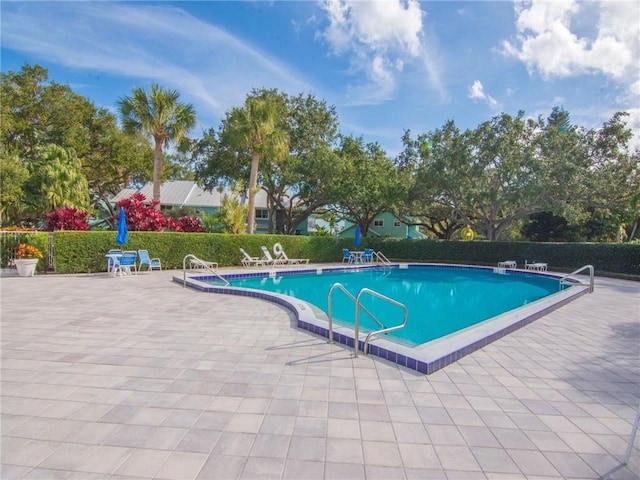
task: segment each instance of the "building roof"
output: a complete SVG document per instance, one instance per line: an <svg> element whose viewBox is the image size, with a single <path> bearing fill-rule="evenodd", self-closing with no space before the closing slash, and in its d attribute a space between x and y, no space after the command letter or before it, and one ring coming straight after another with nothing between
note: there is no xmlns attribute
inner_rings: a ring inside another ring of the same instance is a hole
<svg viewBox="0 0 640 480"><path fill-rule="evenodd" d="M212 191L205 190L192 181L179 181L162 182L160 189L160 204L163 206L173 206L179 208L183 207L192 208L217 207L221 206L221 197L225 194L229 195L232 193L226 189L221 192L216 189ZM134 192L140 192L149 202L153 197L153 183L147 183L140 190L130 189L124 189L117 194L112 200L114 202L130 197ZM267 208L267 196L265 190L260 190L256 195L256 208Z"/></svg>

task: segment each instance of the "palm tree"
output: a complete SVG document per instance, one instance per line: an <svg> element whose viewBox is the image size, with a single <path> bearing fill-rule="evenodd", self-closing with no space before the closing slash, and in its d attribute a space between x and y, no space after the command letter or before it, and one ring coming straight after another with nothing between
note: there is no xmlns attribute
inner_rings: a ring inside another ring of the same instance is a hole
<svg viewBox="0 0 640 480"><path fill-rule="evenodd" d="M234 108L228 115L223 134L223 142L240 149L249 149L251 153L251 165L248 190L248 215L246 232L251 235L254 231L255 215L255 196L257 192L257 183L259 163L263 155L268 154L278 158L283 158L287 155L289 148L288 137L280 127L282 120L281 111L282 103L278 101L278 97L268 92L262 92L262 94L255 94L247 97L244 108Z"/></svg>
<svg viewBox="0 0 640 480"><path fill-rule="evenodd" d="M192 104L178 103L179 93L174 90L166 90L156 84L152 84L148 95L142 87L135 87L130 97L126 96L118 99L118 105L124 129L128 133L140 133L153 137L155 144L155 149L153 175L153 199L158 201L156 208L160 209L160 188L162 164L163 148L173 141L180 142L196 124L196 116Z"/></svg>

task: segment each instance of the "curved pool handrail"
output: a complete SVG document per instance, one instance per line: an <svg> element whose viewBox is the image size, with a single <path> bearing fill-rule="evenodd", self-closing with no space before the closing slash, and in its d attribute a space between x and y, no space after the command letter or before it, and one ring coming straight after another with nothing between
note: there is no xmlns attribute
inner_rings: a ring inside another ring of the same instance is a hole
<svg viewBox="0 0 640 480"><path fill-rule="evenodd" d="M560 285L571 285L574 283L570 281L572 276L577 274L585 270L589 270L589 293L593 293L595 288L594 285L594 269L593 265L586 265L582 267L568 274L567 274L560 278ZM572 278L576 280L582 284L579 279Z"/></svg>
<svg viewBox="0 0 640 480"><path fill-rule="evenodd" d="M391 261L380 251L378 251L373 254L377 262L381 263L385 265L391 265Z"/></svg>
<svg viewBox="0 0 640 480"><path fill-rule="evenodd" d="M408 319L408 308L403 304L393 299L368 288L362 288L359 293L356 300L356 311L355 326L354 345L355 357L358 357L359 331L359 313L361 305L361 297L366 294L373 296L399 307L404 310L404 318L403 323L392 327L384 328L380 330L370 332L366 338L363 347L363 353L367 355L368 345L372 336L387 333L401 329L406 326Z"/></svg>
<svg viewBox="0 0 640 480"><path fill-rule="evenodd" d="M330 289L328 295L328 308L329 330L328 334L329 338L329 343L333 343L333 309L332 305L333 291L336 289L343 291L347 296L349 298L357 305L357 298L350 292L339 282L333 284ZM362 306L360 308L365 311L365 313L381 327L386 328L366 307Z"/></svg>
<svg viewBox="0 0 640 480"><path fill-rule="evenodd" d="M223 277L206 262L202 260L196 256L192 254L187 254L183 259L183 287L186 287L186 263L187 259L190 259L192 263L195 263L214 274L217 277L224 282L225 286L231 286L230 282Z"/></svg>

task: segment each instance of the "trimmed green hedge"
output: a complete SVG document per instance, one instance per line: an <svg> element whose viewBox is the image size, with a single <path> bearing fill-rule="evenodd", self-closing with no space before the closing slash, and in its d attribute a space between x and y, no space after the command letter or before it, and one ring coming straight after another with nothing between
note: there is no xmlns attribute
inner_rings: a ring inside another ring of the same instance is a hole
<svg viewBox="0 0 640 480"><path fill-rule="evenodd" d="M352 240L329 237L319 237L268 235L235 235L200 233L154 232L129 232L127 243L123 248L115 243L115 232L107 231L58 231L53 233L54 245L55 271L59 273L87 273L105 271L107 263L105 255L109 249L120 248L127 250L147 249L151 257L160 257L163 268L182 268L183 259L187 254L192 254L204 260L217 262L221 266L241 265L242 256L239 249L243 248L252 256L262 256L261 245L267 246L271 251L274 243L281 243L289 258L309 258L315 262L340 261L342 248L352 246Z"/></svg>
<svg viewBox="0 0 640 480"><path fill-rule="evenodd" d="M368 239L370 246L376 250L381 250L388 258L409 261L495 265L500 261L515 260L521 268L525 263L542 262L548 263L550 270L569 272L589 264L593 265L597 273L640 275L640 244L576 243L562 243L459 241Z"/></svg>
<svg viewBox="0 0 640 480"><path fill-rule="evenodd" d="M379 239L365 238L358 249L369 247L382 252L391 260L400 261L494 265L503 260L516 260L521 267L526 262L546 262L551 270L568 272L589 264L593 265L597 274L620 274L640 276L640 244L500 242L474 241L454 241ZM164 268L182 268L183 258L190 253L204 260L217 262L222 266L240 265L242 257L238 248L244 248L251 256L262 256L260 246L265 245L271 250L274 243L280 242L290 258L310 258L313 263L340 262L342 258L342 248L354 249L353 239L328 237L269 235L228 235L224 234L161 232L130 232L125 250L147 249L152 257L159 257ZM119 247L115 242L115 231L58 231L53 233L53 249L55 268L56 273L85 273L107 271L105 253L110 249ZM46 252L49 234L44 233L21 234L21 241L26 240ZM44 270L49 268L45 257L39 270ZM3 234L3 248L8 248L7 240Z"/></svg>

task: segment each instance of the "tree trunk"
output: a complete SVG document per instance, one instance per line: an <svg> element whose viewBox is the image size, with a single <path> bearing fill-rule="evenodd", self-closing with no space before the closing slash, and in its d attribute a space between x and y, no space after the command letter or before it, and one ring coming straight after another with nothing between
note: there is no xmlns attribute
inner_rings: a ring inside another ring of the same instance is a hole
<svg viewBox="0 0 640 480"><path fill-rule="evenodd" d="M162 139L155 139L154 165L153 172L153 200L158 201L154 208L159 211L161 209L160 200L161 171L162 167L162 155L163 151L162 146Z"/></svg>
<svg viewBox="0 0 640 480"><path fill-rule="evenodd" d="M633 226L630 234L627 240L628 241L634 240L633 239L637 231L639 223L638 219L636 219L633 224Z"/></svg>
<svg viewBox="0 0 640 480"><path fill-rule="evenodd" d="M247 234L254 234L255 214L255 199L257 183L258 171L260 156L257 151L252 151L252 157L248 193L248 213L247 226L246 230Z"/></svg>
<svg viewBox="0 0 640 480"><path fill-rule="evenodd" d="M367 236L370 222L366 222L364 227L360 223L361 235L361 239L366 237Z"/></svg>

